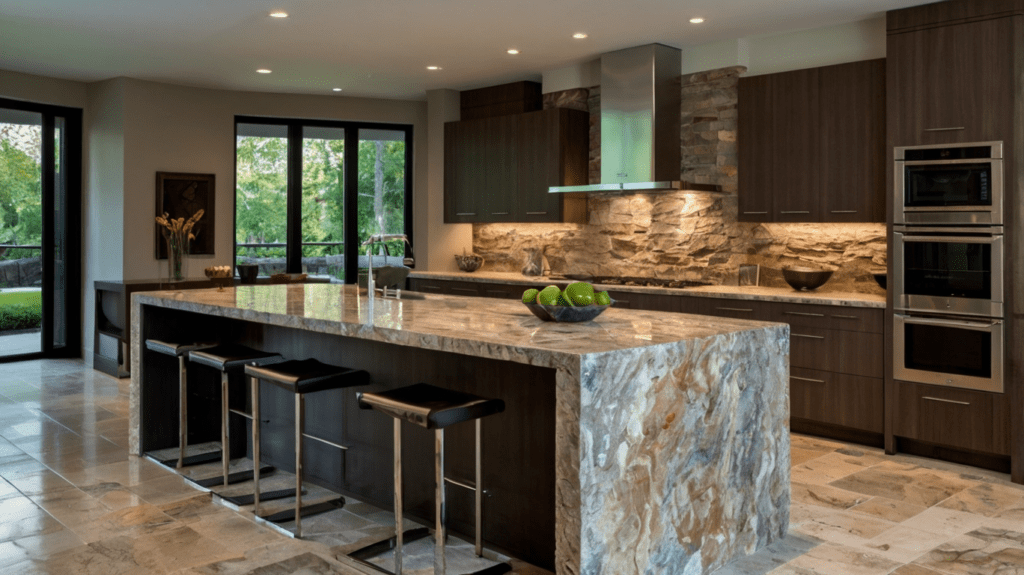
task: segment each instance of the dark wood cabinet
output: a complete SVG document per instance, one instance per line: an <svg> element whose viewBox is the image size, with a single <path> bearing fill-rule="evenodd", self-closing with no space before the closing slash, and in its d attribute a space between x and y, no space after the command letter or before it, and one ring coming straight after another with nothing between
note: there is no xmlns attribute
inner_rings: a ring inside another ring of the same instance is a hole
<svg viewBox="0 0 1024 575"><path fill-rule="evenodd" d="M1013 137L1013 105L1015 88L1014 61L1014 18L1002 17L992 19L890 34L886 45L891 65L888 75L889 128L893 146L983 141L1011 141Z"/></svg>
<svg viewBox="0 0 1024 575"><path fill-rule="evenodd" d="M772 215L772 190L774 173L773 148L774 123L765 119L773 116L773 104L772 75L763 75L747 78L741 78L738 85L737 143L739 163L738 168L738 221L753 222L774 222Z"/></svg>
<svg viewBox="0 0 1024 575"><path fill-rule="evenodd" d="M773 110L771 116L764 121L772 121L772 134L771 147L774 167L769 190L772 196L772 222L811 222L824 221L820 209L820 198L825 191L820 187L822 138L819 111L819 69L806 69L774 74L771 83Z"/></svg>
<svg viewBox="0 0 1024 575"><path fill-rule="evenodd" d="M893 431L895 435L931 444L954 447L971 451L1000 455L1010 455L1010 421L1009 404L1004 395L970 390L898 381L896 387L897 403Z"/></svg>
<svg viewBox="0 0 1024 575"><path fill-rule="evenodd" d="M883 380L878 378L863 377L791 366L790 386L791 414L792 419L838 426L882 435L884 429Z"/></svg>
<svg viewBox="0 0 1024 575"><path fill-rule="evenodd" d="M445 131L445 223L474 222L569 222L584 223L586 219L586 197L581 194L549 194L548 187L553 186L586 184L588 180L589 114L582 111L558 108L528 113L446 123Z"/></svg>
<svg viewBox="0 0 1024 575"><path fill-rule="evenodd" d="M885 220L885 60L872 60L740 79L738 121L739 187L739 220L753 222L879 222Z"/></svg>
<svg viewBox="0 0 1024 575"><path fill-rule="evenodd" d="M822 191L822 221L837 222L885 222L886 162L884 142L886 137L885 108L886 60L878 59L821 68L819 73L821 150L820 187Z"/></svg>

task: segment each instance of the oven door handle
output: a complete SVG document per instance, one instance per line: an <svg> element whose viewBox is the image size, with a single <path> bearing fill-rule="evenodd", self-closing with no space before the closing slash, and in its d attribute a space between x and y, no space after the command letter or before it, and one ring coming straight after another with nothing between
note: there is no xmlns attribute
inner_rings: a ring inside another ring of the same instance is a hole
<svg viewBox="0 0 1024 575"><path fill-rule="evenodd" d="M964 244L995 244L1002 240L1001 236L964 237L960 236L928 236L908 235L904 232L901 239L904 243L921 242L966 243Z"/></svg>
<svg viewBox="0 0 1024 575"><path fill-rule="evenodd" d="M967 159L928 160L895 160L899 163L901 163L905 166L924 166L947 165L970 164L983 164L996 162L1001 163L1003 158L969 158Z"/></svg>
<svg viewBox="0 0 1024 575"><path fill-rule="evenodd" d="M906 316L902 316L902 321L907 324L930 325L934 326L953 327L961 328L976 331L991 332L994 327L1002 324L1002 321L994 320L987 324L983 323L967 321L938 319L924 318L913 318Z"/></svg>

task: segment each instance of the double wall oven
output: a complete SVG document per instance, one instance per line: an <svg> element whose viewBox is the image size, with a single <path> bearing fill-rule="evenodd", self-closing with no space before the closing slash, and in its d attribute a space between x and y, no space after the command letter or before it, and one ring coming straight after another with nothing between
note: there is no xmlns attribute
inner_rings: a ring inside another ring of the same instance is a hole
<svg viewBox="0 0 1024 575"><path fill-rule="evenodd" d="M894 377L899 380L1003 393L1004 346L1003 273L1003 184L1002 145L998 142L896 148L894 210Z"/></svg>

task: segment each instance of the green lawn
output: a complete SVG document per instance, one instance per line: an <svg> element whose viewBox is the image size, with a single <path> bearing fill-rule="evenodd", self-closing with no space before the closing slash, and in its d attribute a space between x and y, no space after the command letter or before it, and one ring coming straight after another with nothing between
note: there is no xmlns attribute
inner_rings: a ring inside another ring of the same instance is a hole
<svg viewBox="0 0 1024 575"><path fill-rule="evenodd" d="M10 292L0 293L0 306L19 304L30 305L41 305L41 291L24 291L20 292Z"/></svg>

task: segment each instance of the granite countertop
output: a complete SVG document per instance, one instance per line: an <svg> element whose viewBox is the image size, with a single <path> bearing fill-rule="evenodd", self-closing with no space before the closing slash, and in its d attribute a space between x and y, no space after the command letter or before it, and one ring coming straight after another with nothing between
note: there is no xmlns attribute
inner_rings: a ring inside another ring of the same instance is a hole
<svg viewBox="0 0 1024 575"><path fill-rule="evenodd" d="M618 291L680 296L712 297L727 299L768 301L885 309L885 295L850 292L824 291L797 291L788 287L744 286L707 286L688 288L674 288L594 284L603 289ZM527 286L531 286L567 283L569 280L525 276L517 272L476 271L471 273L461 272L443 272L415 271L408 276L414 279L432 279L474 282L492 282Z"/></svg>
<svg viewBox="0 0 1024 575"><path fill-rule="evenodd" d="M404 345L449 351L466 351L495 358L554 367L588 354L598 354L675 342L712 337L776 324L735 319L711 318L686 314L610 308L592 322L576 323L544 322L537 318L522 304L515 301L432 294L415 294L418 299L374 298L372 307L364 289L338 284L292 284L288 285L244 286L223 289L141 292L133 294L133 304L152 305L250 321Z"/></svg>

